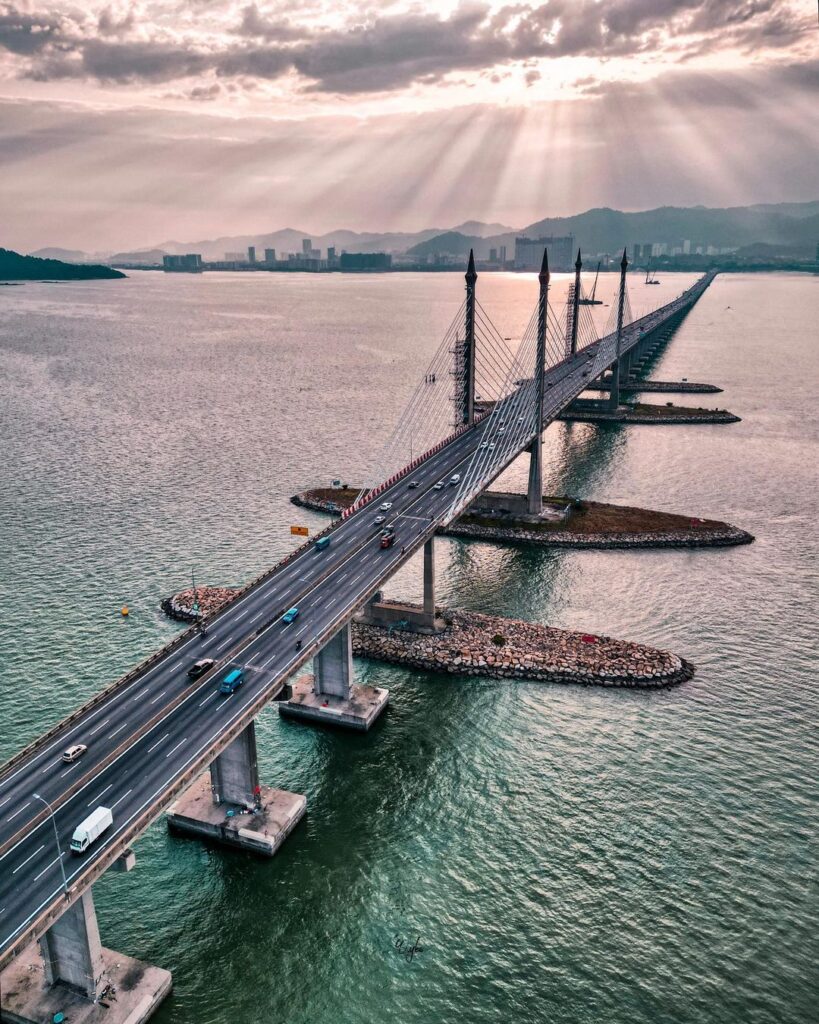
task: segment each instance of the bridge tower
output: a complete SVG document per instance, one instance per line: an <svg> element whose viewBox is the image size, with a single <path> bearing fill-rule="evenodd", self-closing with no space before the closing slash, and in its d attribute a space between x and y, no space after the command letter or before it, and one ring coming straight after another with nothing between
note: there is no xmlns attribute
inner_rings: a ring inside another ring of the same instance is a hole
<svg viewBox="0 0 819 1024"><path fill-rule="evenodd" d="M466 274L465 336L461 345L460 358L456 360L456 366L461 372L456 378L456 385L459 389L457 396L457 407L456 422L470 425L474 423L475 413L475 373L476 359L475 336L475 304L477 273L475 268L474 253L471 249Z"/></svg>
<svg viewBox="0 0 819 1024"><path fill-rule="evenodd" d="M535 376L536 434L529 448L530 462L527 498L527 513L538 516L543 512L542 459L542 441L544 410L545 345L548 303L548 292L550 277L547 251L544 247L542 264L539 276L539 292Z"/></svg>
<svg viewBox="0 0 819 1024"><path fill-rule="evenodd" d="M611 389L609 399L609 411L616 411L620 403L621 347L624 312L626 281L626 273L628 265L627 253L624 247L623 255L620 266L621 267L616 334L616 357L611 370Z"/></svg>
<svg viewBox="0 0 819 1024"><path fill-rule="evenodd" d="M580 292L581 286L580 276L582 267L581 253L579 248L575 265L575 276L572 299L572 313L571 330L570 355L576 354L577 350L578 322Z"/></svg>

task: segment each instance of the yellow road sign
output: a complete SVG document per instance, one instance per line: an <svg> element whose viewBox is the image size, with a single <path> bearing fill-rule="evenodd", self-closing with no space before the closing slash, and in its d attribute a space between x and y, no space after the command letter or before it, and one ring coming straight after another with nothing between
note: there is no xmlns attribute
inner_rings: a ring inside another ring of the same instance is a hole
<svg viewBox="0 0 819 1024"><path fill-rule="evenodd" d="M291 525L290 529L291 535L305 536L309 536L309 530L306 526Z"/></svg>

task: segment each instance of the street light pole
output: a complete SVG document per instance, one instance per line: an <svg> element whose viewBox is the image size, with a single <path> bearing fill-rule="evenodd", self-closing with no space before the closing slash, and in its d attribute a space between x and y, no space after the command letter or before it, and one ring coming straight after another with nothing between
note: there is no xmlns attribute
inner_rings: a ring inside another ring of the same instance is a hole
<svg viewBox="0 0 819 1024"><path fill-rule="evenodd" d="M69 899L69 891L65 868L63 862L63 854L60 848L59 837L54 812L49 802L37 793L32 793L33 797L42 802L47 808L50 814L53 826L56 846L58 851L58 858L62 874L65 894L65 898Z"/></svg>

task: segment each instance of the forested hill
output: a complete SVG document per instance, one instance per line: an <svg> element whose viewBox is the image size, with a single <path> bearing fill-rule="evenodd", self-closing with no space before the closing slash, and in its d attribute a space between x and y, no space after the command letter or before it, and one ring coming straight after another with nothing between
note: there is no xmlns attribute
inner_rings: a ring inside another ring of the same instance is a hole
<svg viewBox="0 0 819 1024"><path fill-rule="evenodd" d="M24 256L16 252L0 248L0 280L75 280L125 278L126 274L114 269L103 265L70 264L58 260Z"/></svg>

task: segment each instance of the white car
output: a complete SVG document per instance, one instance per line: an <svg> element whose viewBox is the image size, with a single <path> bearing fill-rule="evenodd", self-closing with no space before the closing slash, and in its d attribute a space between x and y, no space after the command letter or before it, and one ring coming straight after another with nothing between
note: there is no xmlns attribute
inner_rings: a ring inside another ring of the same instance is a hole
<svg viewBox="0 0 819 1024"><path fill-rule="evenodd" d="M460 479L460 474L456 473L450 477L450 481L448 482L452 485L455 485L459 483L461 478Z"/></svg>
<svg viewBox="0 0 819 1024"><path fill-rule="evenodd" d="M497 432L499 436L505 433L505 429L504 427L500 427Z"/></svg>
<svg viewBox="0 0 819 1024"><path fill-rule="evenodd" d="M435 490L439 490L443 489L445 485L444 481L439 481L434 485L433 489Z"/></svg>
<svg viewBox="0 0 819 1024"><path fill-rule="evenodd" d="M384 512L389 511L392 507L392 502L385 502L379 506L379 511Z"/></svg>
<svg viewBox="0 0 819 1024"><path fill-rule="evenodd" d="M490 442L489 445L489 449L492 450L495 448L495 444L494 442Z"/></svg>
<svg viewBox="0 0 819 1024"><path fill-rule="evenodd" d="M489 442L485 441L481 443L480 448L481 449L487 449L488 447L488 443Z"/></svg>
<svg viewBox="0 0 819 1024"><path fill-rule="evenodd" d="M67 763L72 763L78 760L87 750L87 746L83 744L75 744L65 750L62 755L62 760Z"/></svg>
<svg viewBox="0 0 819 1024"><path fill-rule="evenodd" d="M377 515L374 520L374 525L380 525L384 523L386 519L386 515Z"/></svg>

